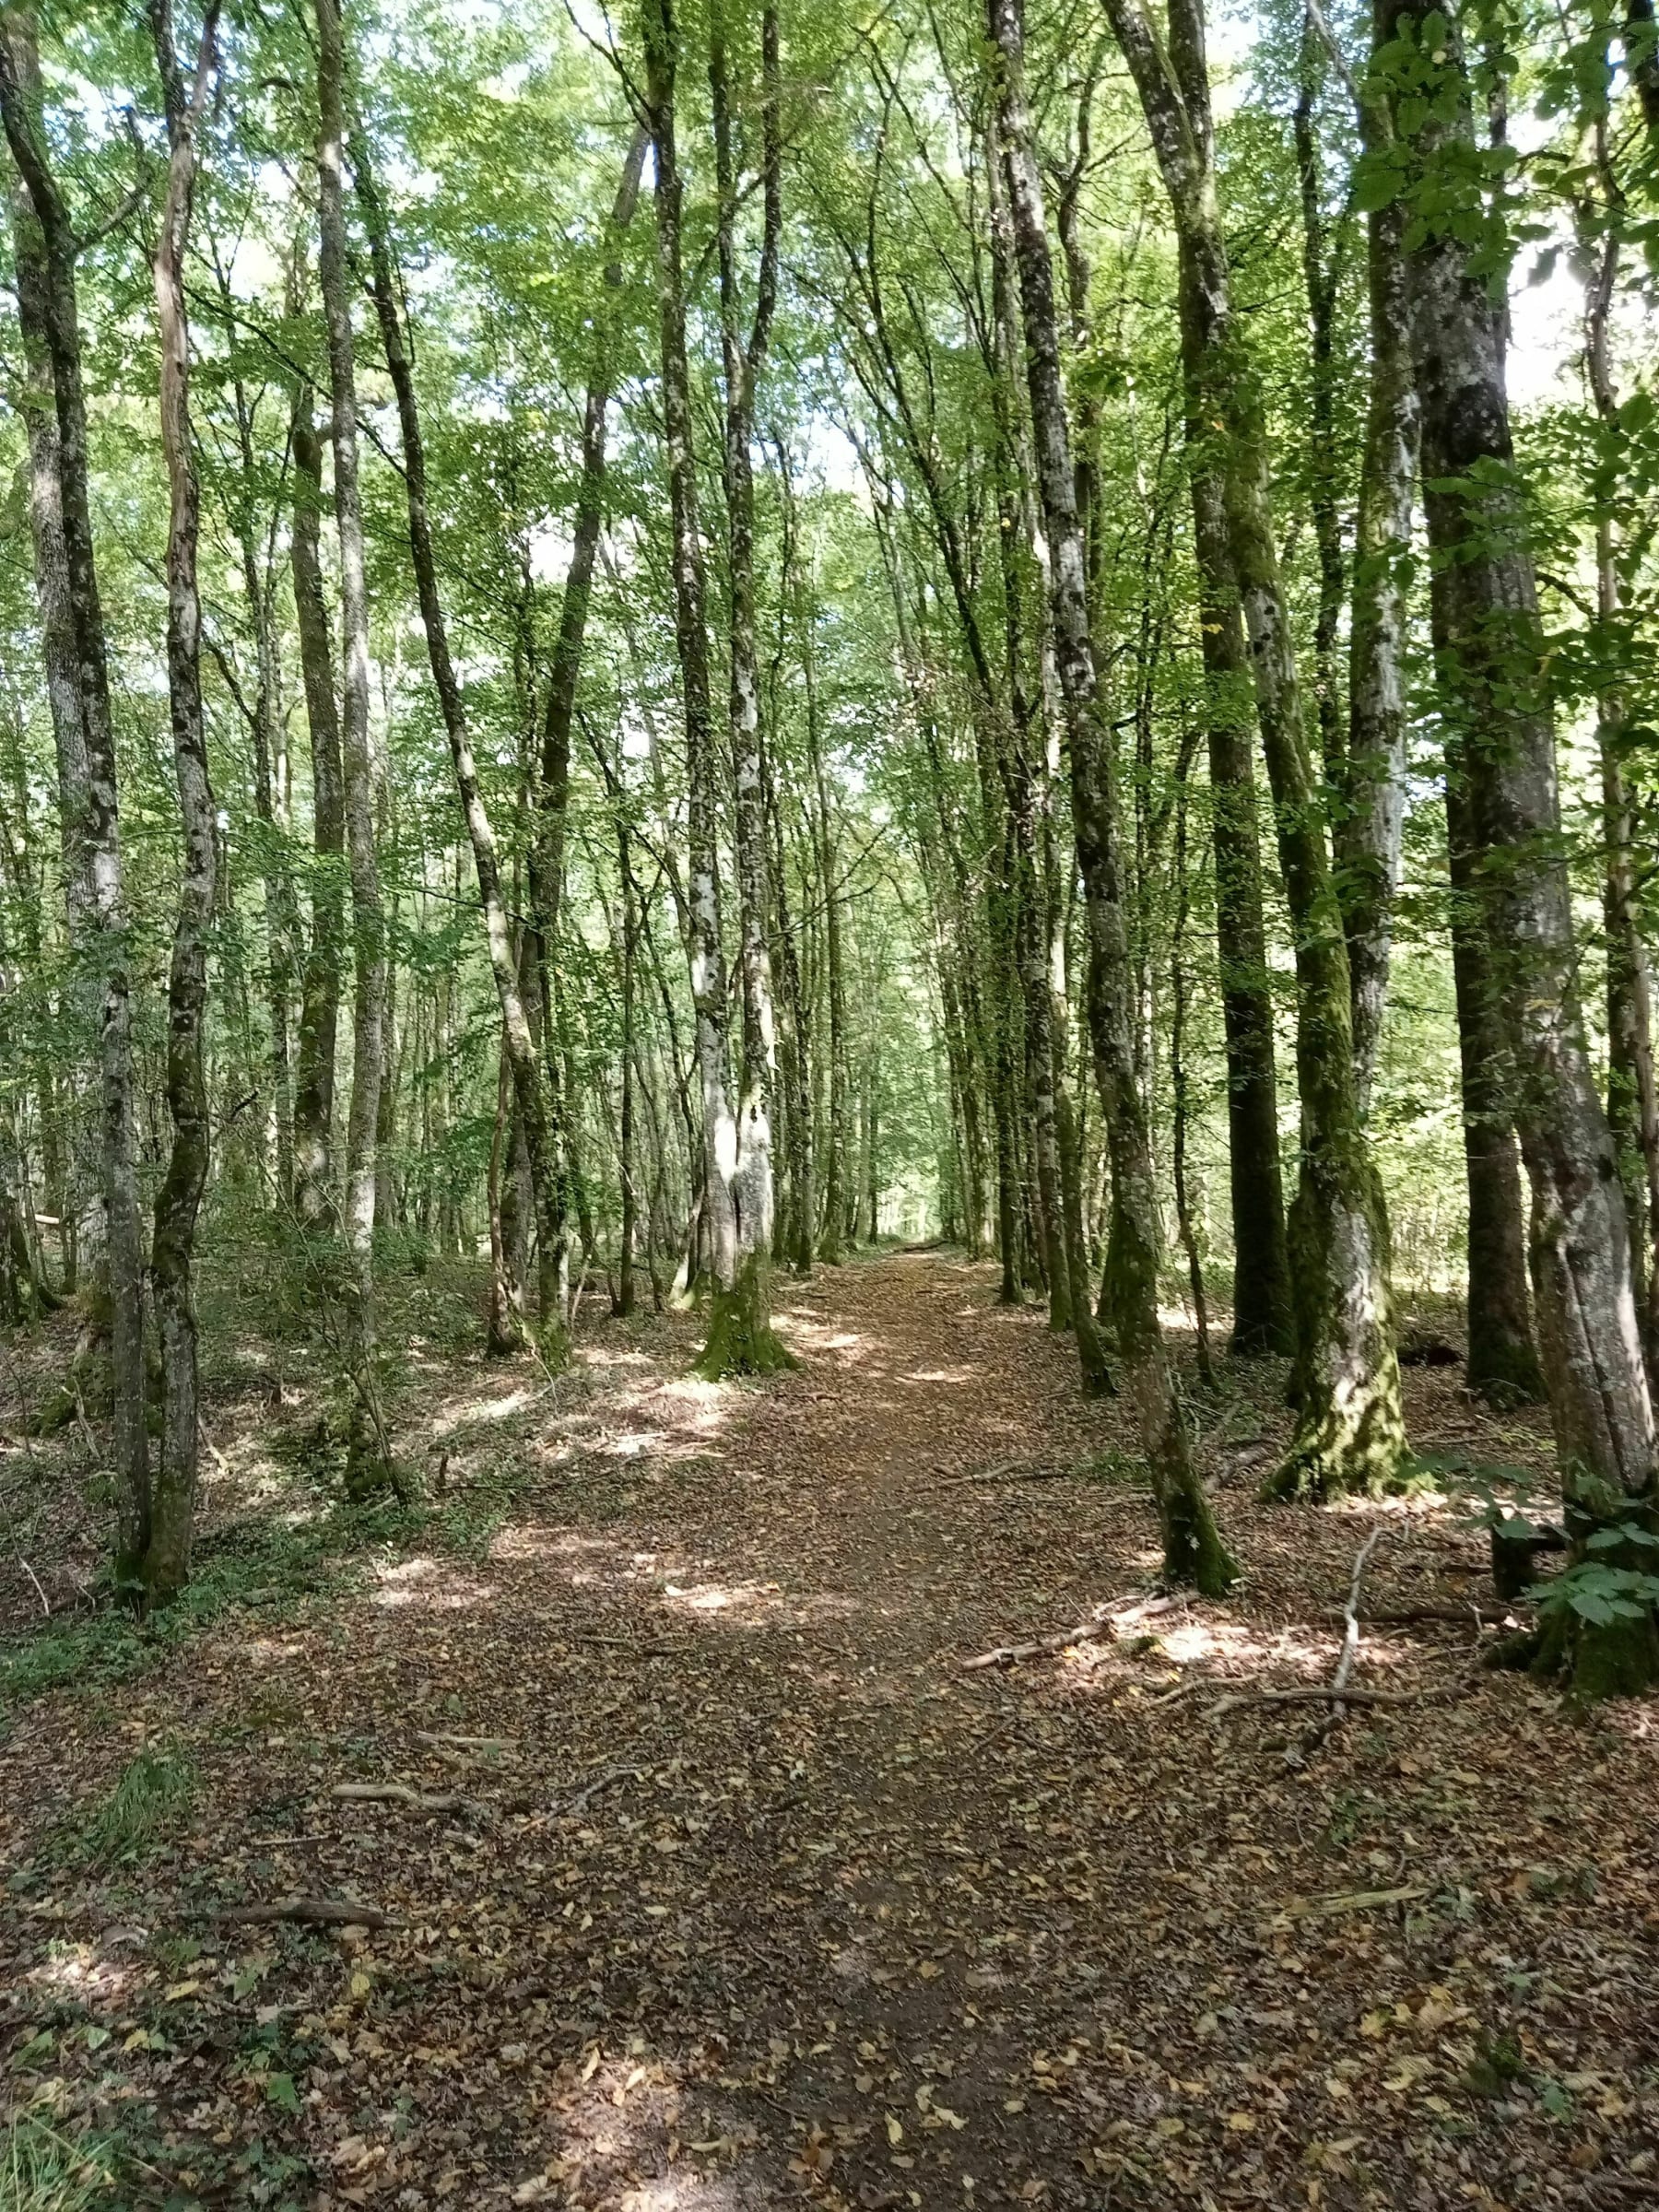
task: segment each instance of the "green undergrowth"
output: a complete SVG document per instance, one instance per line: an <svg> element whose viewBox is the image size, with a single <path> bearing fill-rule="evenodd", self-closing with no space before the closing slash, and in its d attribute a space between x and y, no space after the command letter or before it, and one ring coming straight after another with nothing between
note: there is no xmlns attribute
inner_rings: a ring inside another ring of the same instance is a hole
<svg viewBox="0 0 1659 2212"><path fill-rule="evenodd" d="M128 1763L115 1787L90 1814L65 1830L65 1842L71 1855L89 1865L107 1866L130 1865L146 1856L183 1822L195 1797L196 1775L192 1762L175 1750L163 1747L144 1749Z"/></svg>
<svg viewBox="0 0 1659 2212"><path fill-rule="evenodd" d="M355 1507L341 1501L297 1519L276 1512L250 1515L198 1544L193 1580L169 1607L142 1620L112 1601L0 1652L0 1739L9 1713L58 1688L101 1690L151 1671L232 1611L246 1608L277 1619L318 1599L347 1594L370 1554L394 1559L432 1549L479 1559L536 1485L532 1472L515 1455L504 1454L487 1467L409 1507L388 1502ZM612 1519L621 1504L603 1485L582 1488L580 1516L585 1521ZM298 1475L302 1447L289 1462Z"/></svg>
<svg viewBox="0 0 1659 2212"><path fill-rule="evenodd" d="M80 1618L56 1625L0 1654L0 1725L5 1714L60 1688L103 1688L148 1672L235 1606L293 1609L307 1599L339 1589L348 1577L352 1556L398 1535L409 1517L341 1508L299 1523L253 1516L199 1544L193 1580L170 1606L142 1620L112 1601Z"/></svg>
<svg viewBox="0 0 1659 2212"><path fill-rule="evenodd" d="M90 2212L93 2206L110 2205L116 2173L107 2147L101 2140L86 2137L74 2139L59 2132L45 2120L27 2112L15 2115L0 2136L0 2212Z"/></svg>

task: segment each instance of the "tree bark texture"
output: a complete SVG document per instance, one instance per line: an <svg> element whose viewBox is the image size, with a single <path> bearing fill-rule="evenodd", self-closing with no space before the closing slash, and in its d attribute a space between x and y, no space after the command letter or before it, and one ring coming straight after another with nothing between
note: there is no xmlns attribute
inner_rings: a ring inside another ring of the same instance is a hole
<svg viewBox="0 0 1659 2212"><path fill-rule="evenodd" d="M354 1495L367 1495L393 1478L378 1378L373 1241L377 1192L376 1156L384 1052L384 1009L387 959L376 835L380 772L371 731L369 629L359 476L355 347L350 310L354 285L348 260L344 198L344 45L338 0L314 0L318 56L319 133L317 146L320 274L333 407L334 490L340 562L345 657L341 735L344 827L351 900L355 964L352 1074L343 1223L347 1265L343 1294L351 1400L347 1484Z"/></svg>
<svg viewBox="0 0 1659 2212"><path fill-rule="evenodd" d="M1168 53L1135 0L1109 0L1109 14L1137 88L1178 229L1190 246L1182 266L1182 316L1206 332L1205 419L1220 424L1216 456L1229 551L1244 621L1259 724L1275 807L1280 864L1295 938L1302 1159L1288 1230L1297 1325L1291 1391L1298 1420L1288 1453L1268 1483L1274 1494L1318 1496L1385 1488L1396 1477L1405 1441L1388 1273L1388 1231L1382 1187L1363 1131L1353 1062L1349 971L1342 915L1305 732L1296 656L1268 502L1265 417L1259 382L1236 327L1208 129L1203 18L1196 0L1172 0Z"/></svg>
<svg viewBox="0 0 1659 2212"><path fill-rule="evenodd" d="M100 1017L100 1112L113 1406L112 1461L121 1493L117 1517L117 1572L125 1583L135 1579L149 1542L151 1505L144 1373L144 1258L135 1148L130 992L126 958L117 775L106 646L90 519L89 459L76 282L76 243L70 208L53 172L41 125L32 13L19 6L6 10L0 45L0 119L41 234L41 300L56 417L58 488L86 779L85 832L90 895L88 930L101 995Z"/></svg>
<svg viewBox="0 0 1659 2212"><path fill-rule="evenodd" d="M1088 1009L1096 1070L1112 1148L1114 1192L1120 1214L1119 1276L1113 1298L1124 1371L1136 1410L1163 1530L1166 1574L1214 1594L1228 1587L1234 1572L1204 1490L1159 1324L1157 1288L1162 1242L1145 1112L1135 1079L1130 1025L1133 981L1119 877L1118 831L1111 777L1111 735L1099 699L1088 616L1084 539L1077 510L1068 423L1061 376L1057 316L1042 190L1023 91L1023 0L989 0L989 30L998 56L997 98L1023 305L1028 389L1049 567L1051 626L1070 762L1075 828L1089 936Z"/></svg>
<svg viewBox="0 0 1659 2212"><path fill-rule="evenodd" d="M1441 608L1436 687L1447 729L1461 751L1477 891L1512 1067L1514 1116L1532 1192L1532 1263L1540 1343L1571 1537L1581 1551L1597 1533L1659 1521L1654 1417L1633 1296L1624 1197L1613 1141L1590 1064L1579 999L1567 858L1561 834L1553 723L1544 686L1535 576L1512 451L1500 316L1483 277L1470 268L1469 226L1444 196L1471 173L1472 108L1463 52L1437 17L1431 52L1409 0L1379 0L1397 57L1389 86L1404 157L1397 174L1418 235L1406 255L1411 341L1421 406L1425 503ZM1653 1614L1597 1623L1566 1608L1557 1630L1578 1689L1591 1696L1641 1688L1659 1675L1659 1630ZM1615 1544L1594 1554L1603 1565L1646 1568L1648 1551Z"/></svg>

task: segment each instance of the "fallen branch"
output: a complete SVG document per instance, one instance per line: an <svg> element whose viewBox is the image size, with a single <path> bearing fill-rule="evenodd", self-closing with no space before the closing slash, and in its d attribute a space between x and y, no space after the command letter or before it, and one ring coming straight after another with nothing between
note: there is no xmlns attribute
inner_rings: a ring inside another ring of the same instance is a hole
<svg viewBox="0 0 1659 2212"><path fill-rule="evenodd" d="M1355 1704L1370 1706L1405 1706L1445 1691L1394 1692L1359 1688L1338 1688L1333 1685L1234 1694L1224 1698L1210 1709L1210 1718L1244 1707L1292 1703L1317 1703Z"/></svg>
<svg viewBox="0 0 1659 2212"><path fill-rule="evenodd" d="M1041 1462L1010 1460L962 1475L947 1477L940 1486L946 1488L961 1487L1002 1481L1055 1479L1068 1473L1069 1469Z"/></svg>
<svg viewBox="0 0 1659 2212"><path fill-rule="evenodd" d="M562 1815L569 1815L582 1810L594 1796L621 1779L637 1777L648 1770L634 1766L619 1766L602 1772L571 1796L558 1811Z"/></svg>
<svg viewBox="0 0 1659 2212"><path fill-rule="evenodd" d="M519 1739L496 1737L430 1734L417 1731L417 1741L431 1747L455 1747L467 1749L498 1751L514 1747Z"/></svg>
<svg viewBox="0 0 1659 2212"><path fill-rule="evenodd" d="M395 1783L348 1783L336 1784L331 1791L330 1795L338 1801L369 1804L381 1803L404 1805L413 1810L433 1814L465 1810L476 1812L482 1810L476 1801L455 1793L424 1793L408 1785Z"/></svg>
<svg viewBox="0 0 1659 2212"><path fill-rule="evenodd" d="M1360 1641L1359 1606L1364 1576L1371 1556L1383 1532L1380 1523L1370 1534L1357 1555L1351 1575L1349 1592L1345 1612L1345 1632L1332 1687L1340 1691L1346 1688L1357 1658Z"/></svg>
<svg viewBox="0 0 1659 2212"><path fill-rule="evenodd" d="M963 1672L1009 1666L1032 1657L1057 1653L1097 1636L1104 1627L1111 1634L1110 1618L1106 1607L1100 1607L1090 1618L1070 1629L1023 1643L1000 1646L960 1662Z"/></svg>
<svg viewBox="0 0 1659 2212"><path fill-rule="evenodd" d="M690 1648L686 1641L641 1644L629 1639L597 1634L577 1633L571 1640L580 1645L618 1650L636 1657L663 1657L681 1655Z"/></svg>
<svg viewBox="0 0 1659 2212"><path fill-rule="evenodd" d="M1413 1883L1382 1890L1346 1893L1314 1900L1290 1900L1282 1917L1287 1919L1336 1917L1358 1912L1380 1909L1421 1899L1429 1894L1427 1886Z"/></svg>
<svg viewBox="0 0 1659 2212"><path fill-rule="evenodd" d="M959 1662L962 1672L1010 1666L1030 1658L1056 1653L1094 1638L1104 1629L1109 1638L1116 1636L1124 1623L1135 1616L1148 1619L1181 1606L1184 1600L1170 1596L1147 1600L1110 1600L1095 1608L1089 1617L1071 1629L1019 1644L1003 1645Z"/></svg>
<svg viewBox="0 0 1659 2212"><path fill-rule="evenodd" d="M1200 1677L1193 1677L1181 1683L1148 1701L1152 1707L1163 1707L1172 1704L1206 1686L1206 1681Z"/></svg>
<svg viewBox="0 0 1659 2212"><path fill-rule="evenodd" d="M1472 1601L1464 1606L1426 1605L1416 1606L1364 1609L1361 1616L1362 1626L1404 1626L1426 1623L1440 1623L1466 1627L1470 1625L1501 1627L1521 1625L1512 1607L1483 1606Z"/></svg>
<svg viewBox="0 0 1659 2212"><path fill-rule="evenodd" d="M1366 1571L1383 1530L1380 1523L1367 1535L1355 1559L1344 1614L1344 1634L1331 1688L1335 1695L1324 1716L1305 1732L1300 1744L1286 1747L1285 1764L1293 1767L1303 1765L1347 1716L1347 1706L1343 1700L1360 1646L1359 1602Z"/></svg>
<svg viewBox="0 0 1659 2212"><path fill-rule="evenodd" d="M347 1900L296 1896L268 1903L223 1908L210 1916L217 1920L250 1924L288 1922L316 1925L362 1926L372 1930L402 1925L376 1908Z"/></svg>

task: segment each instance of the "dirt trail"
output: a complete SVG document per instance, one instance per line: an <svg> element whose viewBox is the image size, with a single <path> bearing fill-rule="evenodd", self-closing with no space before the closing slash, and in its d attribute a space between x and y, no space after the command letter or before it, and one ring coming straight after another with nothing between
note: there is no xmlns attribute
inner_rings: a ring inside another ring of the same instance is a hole
<svg viewBox="0 0 1659 2212"><path fill-rule="evenodd" d="M1158 1552L1118 1408L1077 1403L1069 1352L1033 1314L998 1312L985 1269L901 1254L781 1288L782 1324L802 1364L766 1387L713 1389L685 1378L685 1330L598 1328L576 1376L550 1389L529 1370L433 1365L409 1416L460 1498L511 1465L519 1488L473 1548L394 1549L293 1617L240 1613L104 1707L61 1696L26 1712L6 1750L32 1788L7 1800L6 1848L31 1868L0 1915L18 2036L49 2020L60 2112L147 2129L145 2156L181 2204L560 2205L629 2212L731 2212L807 2198L830 2206L1594 2204L1599 2176L1640 2179L1658 2117L1647 1877L1655 1759L1640 1713L1569 1732L1541 1690L1471 1670L1465 1630L1373 1631L1363 1677L1434 1694L1351 1724L1300 1774L1281 1752L1306 1715L1270 1709L1215 1718L1206 1689L1321 1680L1335 1651L1331 1607L1371 1516L1257 1511L1247 1439L1274 1433L1274 1377L1249 1370L1204 1417L1227 1524L1253 1573L1233 1603L1160 1613L1136 1630L1005 1671L963 1672L964 1654L1068 1625L1102 1599L1152 1594ZM52 1844L143 1739L182 1747L199 1778L192 1824L160 1856L95 1876L53 1861ZM1478 1555L1432 1508L1391 1512L1374 1577L1378 1604L1454 1599ZM229 1929L205 1916L227 1901L301 1893L370 1901L402 1924L363 1935ZM347 1781L460 1794L454 1812L335 1799ZM1419 1405L1418 1426L1470 1418L1446 1397Z"/></svg>

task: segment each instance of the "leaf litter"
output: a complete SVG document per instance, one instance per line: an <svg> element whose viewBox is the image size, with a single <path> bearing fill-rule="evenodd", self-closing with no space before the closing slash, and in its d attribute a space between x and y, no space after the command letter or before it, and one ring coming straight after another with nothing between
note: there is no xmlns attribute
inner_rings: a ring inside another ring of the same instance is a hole
<svg viewBox="0 0 1659 2212"><path fill-rule="evenodd" d="M1229 1603L1165 1602L1124 1410L1077 1402L1068 1351L1034 1313L998 1310L987 1271L935 1253L890 1255L778 1288L799 1370L755 1387L688 1381L688 1321L598 1326L574 1385L430 1357L402 1407L411 1455L441 1434L448 1485L512 1479L502 1512L462 1544L390 1543L286 1613L235 1606L124 1688L58 1688L20 1708L6 1745L0 1958L12 2112L120 2160L120 2203L732 2212L799 2201L829 2206L1552 2206L1659 2200L1653 1710L1637 1704L1576 1722L1526 1678L1481 1669L1490 1597L1477 1541L1434 1496L1324 1512L1254 1504L1263 1452L1283 1430L1270 1366L1229 1374L1222 1401L1193 1398L1221 1511L1251 1572ZM128 1861L73 1850L140 1759L163 1755L194 1790ZM1411 1371L1413 1434L1535 1459L1543 1432L1474 1412L1443 1371ZM1331 1682L1357 1551L1375 1537L1353 1681L1409 1703L1354 1706L1308 1737L1309 1705L1239 1702Z"/></svg>

